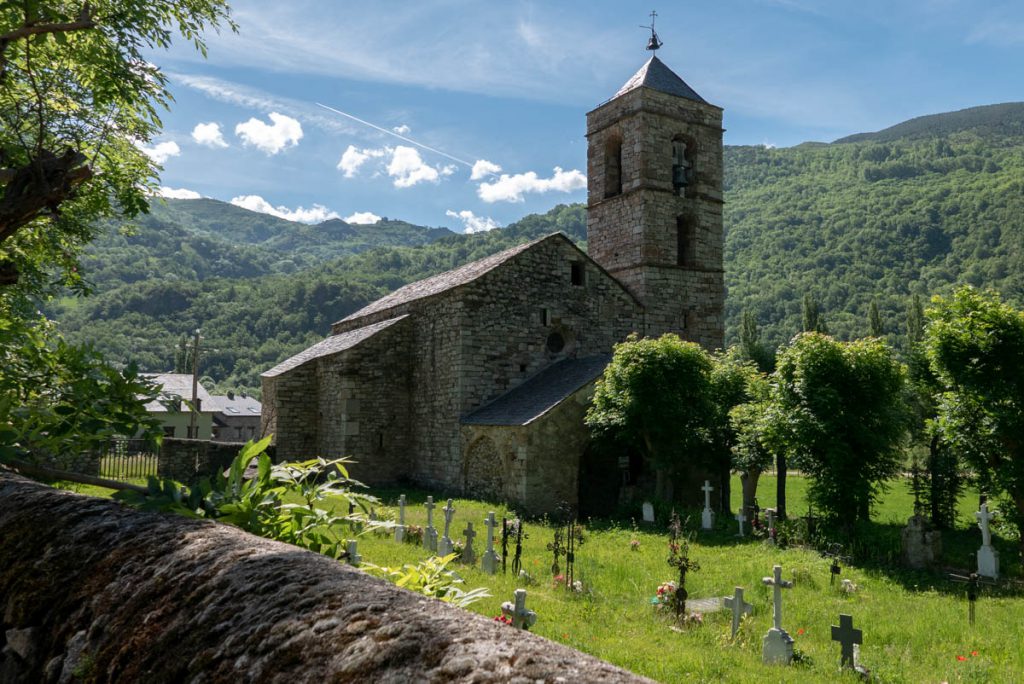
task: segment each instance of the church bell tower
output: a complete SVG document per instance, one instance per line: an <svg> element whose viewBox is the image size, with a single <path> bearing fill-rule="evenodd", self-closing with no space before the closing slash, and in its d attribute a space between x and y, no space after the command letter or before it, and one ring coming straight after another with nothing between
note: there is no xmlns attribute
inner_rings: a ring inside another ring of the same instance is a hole
<svg viewBox="0 0 1024 684"><path fill-rule="evenodd" d="M723 182L722 109L707 102L654 55L610 100L587 114L588 162L588 245L590 256L621 282L645 305L641 334L654 337L670 331L712 350L724 345ZM652 30L652 49L661 47Z"/></svg>

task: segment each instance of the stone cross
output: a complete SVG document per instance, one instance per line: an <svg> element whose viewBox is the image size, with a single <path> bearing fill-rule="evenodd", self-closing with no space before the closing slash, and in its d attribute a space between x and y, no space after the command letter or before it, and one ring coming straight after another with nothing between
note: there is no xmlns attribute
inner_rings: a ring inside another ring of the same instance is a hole
<svg viewBox="0 0 1024 684"><path fill-rule="evenodd" d="M978 575L997 579L999 575L999 552L991 546L991 532L989 526L990 520L996 515L997 511L989 512L987 503L981 503L979 511L975 514L982 532L983 544L977 553Z"/></svg>
<svg viewBox="0 0 1024 684"><path fill-rule="evenodd" d="M782 579L782 569L780 565L775 565L773 569L773 577L766 577L762 579L763 584L773 586L774 590L773 622L773 628L769 630L763 640L762 658L764 663L770 663L791 664L793 657L793 638L781 627L782 611L782 589L793 587L792 583Z"/></svg>
<svg viewBox="0 0 1024 684"><path fill-rule="evenodd" d="M486 549L481 559L481 569L485 572L492 575L496 573L498 561L498 557L494 549L494 529L496 525L495 515L492 510L485 519L485 525L487 529L486 545Z"/></svg>
<svg viewBox="0 0 1024 684"><path fill-rule="evenodd" d="M655 519L653 506L650 501L645 501L642 505L642 518L643 522L651 523L655 522Z"/></svg>
<svg viewBox="0 0 1024 684"><path fill-rule="evenodd" d="M853 629L853 623L852 616L848 615L840 614L840 626L831 625L832 640L841 643L841 667L854 669L856 665L855 658L855 649L854 644L862 644L862 631L858 629Z"/></svg>
<svg viewBox="0 0 1024 684"><path fill-rule="evenodd" d="M467 528L462 532L465 536L466 540L463 550L461 561L466 564L474 564L476 559L475 552L473 545L473 541L477 533L473 529L472 522L467 522Z"/></svg>
<svg viewBox="0 0 1024 684"><path fill-rule="evenodd" d="M775 543L776 532L775 525L775 521L776 509L769 508L765 510L767 520L768 532L769 536L768 538L771 543Z"/></svg>
<svg viewBox="0 0 1024 684"><path fill-rule="evenodd" d="M361 556L357 550L357 540L347 540L346 547L346 555L349 564L353 566L359 566L361 562Z"/></svg>
<svg viewBox="0 0 1024 684"><path fill-rule="evenodd" d="M445 521L443 535L439 543L438 555L443 557L453 553L453 544L450 535L450 525L455 511L452 499L448 499L446 508L442 509Z"/></svg>
<svg viewBox="0 0 1024 684"><path fill-rule="evenodd" d="M438 537L437 532L433 525L433 509L436 507L432 496L428 496L425 506L427 513L427 525L424 530L423 541L423 548L433 553L437 552Z"/></svg>
<svg viewBox="0 0 1024 684"><path fill-rule="evenodd" d="M514 602L504 602L501 607L502 614L511 619L513 628L528 630L536 621L537 617L535 612L526 610L525 604L527 592L522 589L516 589L514 593Z"/></svg>
<svg viewBox="0 0 1024 684"><path fill-rule="evenodd" d="M739 527L739 531L738 536L743 538L744 534L744 522L747 520L743 513L742 507L735 517L738 522Z"/></svg>
<svg viewBox="0 0 1024 684"><path fill-rule="evenodd" d="M735 587L734 594L732 597L724 597L724 606L732 610L732 637L734 640L739 627L742 615L746 614L748 615L752 613L752 604L745 602L743 598L743 587Z"/></svg>
<svg viewBox="0 0 1024 684"><path fill-rule="evenodd" d="M702 512L702 529L708 530L713 529L714 523L714 513L711 509L710 502L710 495L714 488L710 485L710 481L706 480L704 484L701 488L705 495L705 506Z"/></svg>
<svg viewBox="0 0 1024 684"><path fill-rule="evenodd" d="M398 524L395 528L395 540L399 542L405 541L404 540L406 530L405 521L405 515L406 497L404 494L400 496L399 503L399 519Z"/></svg>

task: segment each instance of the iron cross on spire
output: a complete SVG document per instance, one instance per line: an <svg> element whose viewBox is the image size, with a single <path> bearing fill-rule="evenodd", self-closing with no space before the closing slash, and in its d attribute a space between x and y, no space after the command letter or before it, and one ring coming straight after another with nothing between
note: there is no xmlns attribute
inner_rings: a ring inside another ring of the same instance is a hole
<svg viewBox="0 0 1024 684"><path fill-rule="evenodd" d="M655 22L657 15L656 11L652 10L651 15L652 21L650 26L641 25L640 27L648 29L652 32L646 49L655 52L664 44L660 40L655 30Z"/></svg>

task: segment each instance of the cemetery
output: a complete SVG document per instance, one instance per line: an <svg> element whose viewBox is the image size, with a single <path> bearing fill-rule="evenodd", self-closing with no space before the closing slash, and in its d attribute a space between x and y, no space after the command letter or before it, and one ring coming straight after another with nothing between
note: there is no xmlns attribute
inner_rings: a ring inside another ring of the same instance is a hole
<svg viewBox="0 0 1024 684"><path fill-rule="evenodd" d="M448 500L439 517L434 509L441 497L410 490L374 490L383 505L374 509L380 519L425 526L425 540L434 525L460 556L447 565L464 580L464 589L484 588L489 595L466 607L512 628L527 630L652 679L739 682L835 681L839 678L917 682L1018 681L1024 670L1024 653L1020 647L1024 609L1019 566L1005 567L1006 558L1015 558L1012 539L998 539L978 522L992 515L987 506L979 510L977 492L965 492L959 503L957 530L944 532L945 553L930 570L907 569L900 552L901 533L915 505L907 482L894 481L874 515L862 548L804 546L800 537L807 511L805 478L791 473L788 479L790 522L771 521L760 508L757 523L719 514L709 530L701 508L678 512L676 522L650 512L656 522L645 522L642 507L632 521L575 520L569 511L516 523L515 512L504 505L466 499ZM396 543L392 532L357 537L362 563L392 568L420 562L432 554L422 544ZM977 574L985 565L1001 545L1005 552L1000 581ZM772 503L776 478L764 475L758 489L759 502ZM740 510L740 486L733 486L732 510ZM686 603L685 615L676 616L680 598Z"/></svg>

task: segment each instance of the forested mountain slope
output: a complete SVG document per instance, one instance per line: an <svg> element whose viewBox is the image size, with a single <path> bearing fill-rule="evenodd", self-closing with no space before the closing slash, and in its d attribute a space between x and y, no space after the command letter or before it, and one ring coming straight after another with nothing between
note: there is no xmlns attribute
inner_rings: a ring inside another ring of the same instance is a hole
<svg viewBox="0 0 1024 684"><path fill-rule="evenodd" d="M830 332L846 339L867 334L870 302L877 301L887 333L898 343L910 294L932 295L961 282L994 287L1019 304L1024 293L1024 105L1010 103L915 119L880 132L848 137L831 144L810 143L790 148L726 147L726 222L727 341L735 342L742 309L752 309L761 324L763 340L774 347L800 330L802 297L808 293L818 301ZM115 361L137 360L145 370L169 370L179 337L201 326L205 340L203 371L223 387L257 388L258 373L327 333L330 324L396 287L559 229L582 244L585 239L585 210L582 205L560 206L543 215L531 215L506 228L469 236L387 220L371 226L351 226L337 220L309 227L211 200L170 201L141 222L134 237L113 232L96 245L85 266L98 294L88 299L64 299L49 308L72 339L93 342Z"/></svg>

